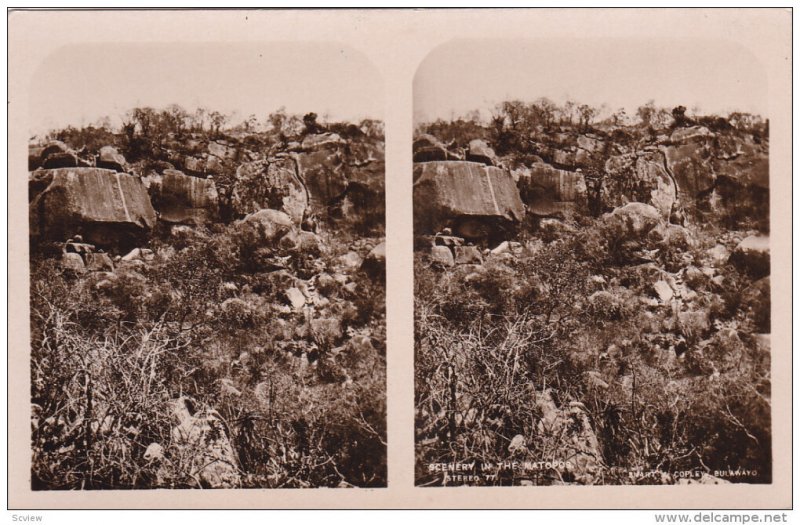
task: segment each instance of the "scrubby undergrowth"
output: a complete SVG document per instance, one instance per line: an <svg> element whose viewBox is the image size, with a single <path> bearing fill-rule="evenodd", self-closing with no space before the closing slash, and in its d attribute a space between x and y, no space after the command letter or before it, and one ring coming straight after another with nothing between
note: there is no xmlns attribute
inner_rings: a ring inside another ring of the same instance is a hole
<svg viewBox="0 0 800 525"><path fill-rule="evenodd" d="M66 264L81 257L65 239L31 239L31 317L32 489L386 487L385 272L361 262L383 241L383 195L368 213L297 224L275 209L259 220L222 213L217 221L191 226L159 222L131 254L115 245L97 246L93 254L103 267ZM204 152L204 172L186 172L202 178L213 172L221 191L220 209L230 205L223 199L239 164L282 152L289 143L341 133L336 147L362 147L375 156L382 151L382 124L369 120L360 127L334 123L325 128L309 113L305 124L280 112L270 116L272 126L266 131L254 131L252 121L225 130L222 115L190 122L177 106L159 113L147 107L134 110L121 132L114 133L106 126L62 130L51 135L86 156L111 143L117 146L131 163L125 167L132 177L155 176L167 168L189 166L197 148L226 148L237 153L220 159ZM382 161L352 156L372 166L360 182L382 188Z"/></svg>
<svg viewBox="0 0 800 525"><path fill-rule="evenodd" d="M576 232L543 242L537 234L514 256L490 256L483 264L441 269L420 252L415 257L416 402L417 484L442 484L444 475L430 466L438 464L472 464L476 479L452 477L446 484L675 483L686 473L692 479L704 473L739 482L769 482L771 478L771 449L769 355L757 343L758 332L769 331L769 318L754 312L746 296L754 280L727 263L714 268L716 279L698 272L721 232L698 230L690 247L666 238L638 248L660 248L654 261L631 265L619 252L625 243L615 242L615 231L600 221L585 220ZM667 266L678 278L672 285L682 295L682 306L660 300L652 285L668 276ZM554 433L548 425L556 411L570 412L571 426ZM591 432L584 433L581 413L587 414ZM558 468L559 460L578 466ZM516 460L517 468L503 468Z"/></svg>

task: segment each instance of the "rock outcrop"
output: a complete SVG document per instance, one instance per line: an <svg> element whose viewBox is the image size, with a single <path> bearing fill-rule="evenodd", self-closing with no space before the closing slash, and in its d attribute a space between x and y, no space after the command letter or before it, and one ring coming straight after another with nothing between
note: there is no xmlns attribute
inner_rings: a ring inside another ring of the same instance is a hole
<svg viewBox="0 0 800 525"><path fill-rule="evenodd" d="M309 190L310 198L310 204L318 215L322 215L326 213L329 205L343 194L347 188L349 183L347 166L342 152L336 147L339 143L333 143L324 148L298 154L298 164L303 178Z"/></svg>
<svg viewBox="0 0 800 525"><path fill-rule="evenodd" d="M469 142L466 161L477 162L492 166L496 166L499 164L499 160L494 150L484 141L480 139L475 139Z"/></svg>
<svg viewBox="0 0 800 525"><path fill-rule="evenodd" d="M44 187L29 205L30 230L32 236L61 241L79 233L88 241L101 246L124 245L134 242L149 232L156 225L156 214L141 179L127 174L96 168L64 168L34 172L31 177L32 185L38 188Z"/></svg>
<svg viewBox="0 0 800 525"><path fill-rule="evenodd" d="M231 204L236 215L241 216L267 208L283 211L296 223L300 224L305 217L309 205L310 195L303 181L298 175L294 160L287 156L281 156L262 161L257 161L240 165L236 172L236 179L233 186Z"/></svg>
<svg viewBox="0 0 800 525"><path fill-rule="evenodd" d="M665 220L669 220L671 214L678 200L678 191L675 182L666 168L662 154L658 151L644 154L634 154L611 157L606 163L605 168L606 172L602 186L603 204L607 207L617 207L630 202L641 202L654 206Z"/></svg>
<svg viewBox="0 0 800 525"><path fill-rule="evenodd" d="M385 153L382 145L372 146L365 145L355 157L366 160L356 162L353 158L349 161L348 184L342 195L334 200L329 207L329 217L342 220L362 230L367 230L377 223L383 223L385 214ZM351 146L351 156L355 149Z"/></svg>
<svg viewBox="0 0 800 525"><path fill-rule="evenodd" d="M442 161L459 160L464 160L463 155L449 151L447 146L438 139L432 135L424 134L417 137L413 143L413 162L420 162Z"/></svg>
<svg viewBox="0 0 800 525"><path fill-rule="evenodd" d="M541 217L567 215L581 211L586 211L586 203L587 191L583 173L561 170L543 163L534 163L520 178L517 183L522 200L527 206L528 212Z"/></svg>
<svg viewBox="0 0 800 525"><path fill-rule="evenodd" d="M169 169L164 171L162 176L151 184L149 190L154 206L159 213L159 218L167 223L196 225L207 224L215 221L218 217L219 199L217 190L213 179L188 176L179 171Z"/></svg>
<svg viewBox="0 0 800 525"><path fill-rule="evenodd" d="M751 138L738 136L734 134L716 135L705 128L694 127L674 131L670 143L661 147L666 157L666 165L674 176L679 189L681 202L700 220L710 220L727 227L750 223L765 230L769 217L769 170L768 145L754 142Z"/></svg>
<svg viewBox="0 0 800 525"><path fill-rule="evenodd" d="M121 172L127 172L127 163L125 158L114 146L105 146L100 149L96 162L96 167Z"/></svg>
<svg viewBox="0 0 800 525"><path fill-rule="evenodd" d="M519 224L524 218L524 207L517 188L509 171L473 162L438 162L415 163L414 170L414 225L416 234L434 233L451 226L462 237L477 239L492 233L497 233L498 228Z"/></svg>
<svg viewBox="0 0 800 525"><path fill-rule="evenodd" d="M702 145L694 143L687 144L676 144L663 148L666 164L674 176L678 185L681 200L690 205L695 203L698 197L713 189L715 182L714 172L708 162L711 154L710 150Z"/></svg>
<svg viewBox="0 0 800 525"><path fill-rule="evenodd" d="M306 185L310 196L309 207L312 214L322 220L332 220L344 225L361 226L377 222L385 213L384 150L382 146L356 141L348 142L332 132L323 134L309 135L303 140L300 152L296 153L298 172L300 177Z"/></svg>

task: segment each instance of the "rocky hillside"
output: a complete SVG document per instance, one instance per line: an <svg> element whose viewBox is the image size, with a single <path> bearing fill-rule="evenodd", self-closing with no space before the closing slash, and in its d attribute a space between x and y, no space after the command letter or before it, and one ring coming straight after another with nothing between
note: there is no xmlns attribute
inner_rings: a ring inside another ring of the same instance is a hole
<svg viewBox="0 0 800 525"><path fill-rule="evenodd" d="M383 126L376 122L319 124L311 113L301 125L282 114L273 115L269 131L224 126L218 117L206 126L173 117L180 112L136 108L118 133L106 126L60 130L29 148L32 337L33 489L197 487L247 487L386 486L384 164Z"/></svg>
<svg viewBox="0 0 800 525"><path fill-rule="evenodd" d="M414 142L414 159L417 484L639 484L765 482L771 481L769 213L768 124L753 116L689 117L681 106L657 122L653 108L641 108L639 123L613 119L596 123L588 110L575 122L544 105L504 103L489 124L463 119L420 126ZM454 463L473 465L456 477L429 466Z"/></svg>

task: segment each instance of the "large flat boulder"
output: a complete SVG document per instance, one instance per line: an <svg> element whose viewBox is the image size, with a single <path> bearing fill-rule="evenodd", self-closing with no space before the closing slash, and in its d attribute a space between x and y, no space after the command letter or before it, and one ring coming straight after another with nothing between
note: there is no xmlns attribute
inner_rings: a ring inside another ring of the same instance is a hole
<svg viewBox="0 0 800 525"><path fill-rule="evenodd" d="M34 178L38 187L44 187L29 205L30 232L32 236L62 241L80 232L86 241L102 246L126 244L144 236L156 225L156 214L146 190L140 178L126 174L98 168L63 168L37 171Z"/></svg>
<svg viewBox="0 0 800 525"><path fill-rule="evenodd" d="M153 199L161 220L175 224L182 224L199 225L214 222L218 215L218 193L213 179L188 176L178 170L164 170L156 193L151 190L151 194L157 193L157 198Z"/></svg>
<svg viewBox="0 0 800 525"><path fill-rule="evenodd" d="M464 161L453 161L449 162L428 162L415 164L413 178L414 221L416 234L436 233L445 227L466 222L485 222L496 226L519 223L523 220L525 211L516 185L509 171L477 163Z"/></svg>

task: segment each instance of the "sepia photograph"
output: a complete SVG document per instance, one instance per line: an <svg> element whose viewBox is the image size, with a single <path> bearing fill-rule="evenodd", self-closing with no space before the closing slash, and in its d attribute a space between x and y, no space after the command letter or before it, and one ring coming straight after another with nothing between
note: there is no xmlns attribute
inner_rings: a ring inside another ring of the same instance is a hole
<svg viewBox="0 0 800 525"><path fill-rule="evenodd" d="M383 88L379 73L361 53L333 43L209 44L89 44L61 47L38 67L30 87L28 169L30 270L31 490L113 489L383 487L387 484L386 432L385 219Z"/></svg>
<svg viewBox="0 0 800 525"><path fill-rule="evenodd" d="M418 68L414 82L413 182L415 309L415 433L417 486L768 484L772 482L769 117L763 67L747 50L729 41L593 39L589 40L455 40L434 49Z"/></svg>
<svg viewBox="0 0 800 525"><path fill-rule="evenodd" d="M542 510L535 519L605 515L616 524L641 522L772 521L792 505L792 10L788 8L581 8L7 8L8 514L10 521L133 517L129 510L148 510L152 522L174 521L176 510L217 522L219 511L239 511L233 520L271 518L263 510Z"/></svg>

